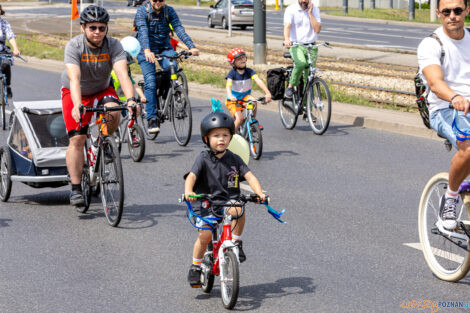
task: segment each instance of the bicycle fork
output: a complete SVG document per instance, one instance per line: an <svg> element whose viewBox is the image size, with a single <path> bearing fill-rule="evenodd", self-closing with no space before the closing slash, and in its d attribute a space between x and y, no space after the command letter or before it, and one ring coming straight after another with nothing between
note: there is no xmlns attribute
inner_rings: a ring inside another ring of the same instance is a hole
<svg viewBox="0 0 470 313"><path fill-rule="evenodd" d="M237 246L232 242L231 229L231 223L232 219L231 215L227 215L224 219L223 229L219 242L214 241L212 243L215 262L212 269L214 275L221 275L221 280L225 279L223 278L224 273L223 269L226 263L225 256L225 251L229 250L233 251L238 262L239 256L239 250Z"/></svg>

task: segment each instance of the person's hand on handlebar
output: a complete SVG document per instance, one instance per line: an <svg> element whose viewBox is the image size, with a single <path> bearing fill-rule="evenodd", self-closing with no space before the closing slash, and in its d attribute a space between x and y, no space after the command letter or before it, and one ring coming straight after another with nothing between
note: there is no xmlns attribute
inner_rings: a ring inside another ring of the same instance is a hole
<svg viewBox="0 0 470 313"><path fill-rule="evenodd" d="M133 114L134 109L135 109L137 113L136 114L137 116L140 115L140 106L137 106L137 104L135 100L133 99L129 99L127 102L127 107L130 115L132 116Z"/></svg>
<svg viewBox="0 0 470 313"><path fill-rule="evenodd" d="M74 104L74 106L71 113L73 118L74 118L74 120L78 123L80 122L81 114L80 109L80 105L76 106Z"/></svg>
<svg viewBox="0 0 470 313"><path fill-rule="evenodd" d="M13 55L15 56L19 56L20 55L20 51L18 49L14 49L13 51Z"/></svg>
<svg viewBox="0 0 470 313"><path fill-rule="evenodd" d="M198 50L200 49L194 48L193 48L189 50L193 56L198 56L200 51Z"/></svg>
<svg viewBox="0 0 470 313"><path fill-rule="evenodd" d="M145 56L147 61L151 63L155 63L156 57L155 59L155 54L149 49L145 49L144 52Z"/></svg>
<svg viewBox="0 0 470 313"><path fill-rule="evenodd" d="M287 49L289 49L292 45L293 44L291 40L284 40L284 47Z"/></svg>
<svg viewBox="0 0 470 313"><path fill-rule="evenodd" d="M266 197L267 198L265 194L263 192L262 194L258 194L259 200L259 202L263 202L266 201Z"/></svg>
<svg viewBox="0 0 470 313"><path fill-rule="evenodd" d="M189 195L195 195L197 194L192 191L188 191L190 192L185 192L185 200L188 201L192 202L197 201L197 198L193 197L189 197Z"/></svg>
<svg viewBox="0 0 470 313"><path fill-rule="evenodd" d="M464 111L465 116L466 115L469 113L470 109L470 101L464 97L460 95L456 95L451 101L451 103L456 110L460 111Z"/></svg>

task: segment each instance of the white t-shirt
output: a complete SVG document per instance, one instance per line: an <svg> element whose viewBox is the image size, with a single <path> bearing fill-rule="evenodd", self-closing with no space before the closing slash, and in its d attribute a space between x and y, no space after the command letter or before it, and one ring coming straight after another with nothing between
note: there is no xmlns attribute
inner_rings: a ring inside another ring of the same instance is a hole
<svg viewBox="0 0 470 313"><path fill-rule="evenodd" d="M441 47L439 43L436 39L430 37L424 38L418 47L417 53L420 72L428 91L429 87L421 70L430 65L436 64L441 66L444 76L444 80L453 91L469 99L470 99L470 32L465 29L465 36L460 40L454 40L447 36L441 25L435 32L443 44L445 55L441 65ZM450 103L439 98L430 90L428 97L429 107L430 113L439 109L448 108Z"/></svg>
<svg viewBox="0 0 470 313"><path fill-rule="evenodd" d="M311 25L308 13L308 9L302 10L300 6L297 1L288 6L285 12L284 17L284 24L291 24L290 35L290 39L292 42L307 43L311 43L317 40L317 35ZM320 12L318 6L314 6L312 12L317 22L321 23Z"/></svg>

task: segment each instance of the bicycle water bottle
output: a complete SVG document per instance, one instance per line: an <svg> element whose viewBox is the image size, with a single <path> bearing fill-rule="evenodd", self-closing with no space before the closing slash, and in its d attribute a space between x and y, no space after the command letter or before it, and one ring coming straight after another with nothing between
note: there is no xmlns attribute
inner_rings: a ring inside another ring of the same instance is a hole
<svg viewBox="0 0 470 313"><path fill-rule="evenodd" d="M88 148L87 152L87 156L91 167L92 166L93 166L95 162L97 153L98 153L98 147L93 144Z"/></svg>

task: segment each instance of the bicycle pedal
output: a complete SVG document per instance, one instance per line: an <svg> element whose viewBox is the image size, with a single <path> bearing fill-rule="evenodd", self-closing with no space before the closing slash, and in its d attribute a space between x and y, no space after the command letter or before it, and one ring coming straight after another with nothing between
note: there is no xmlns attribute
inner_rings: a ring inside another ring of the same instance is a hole
<svg viewBox="0 0 470 313"><path fill-rule="evenodd" d="M201 288L202 284L191 284L190 286L193 288Z"/></svg>

